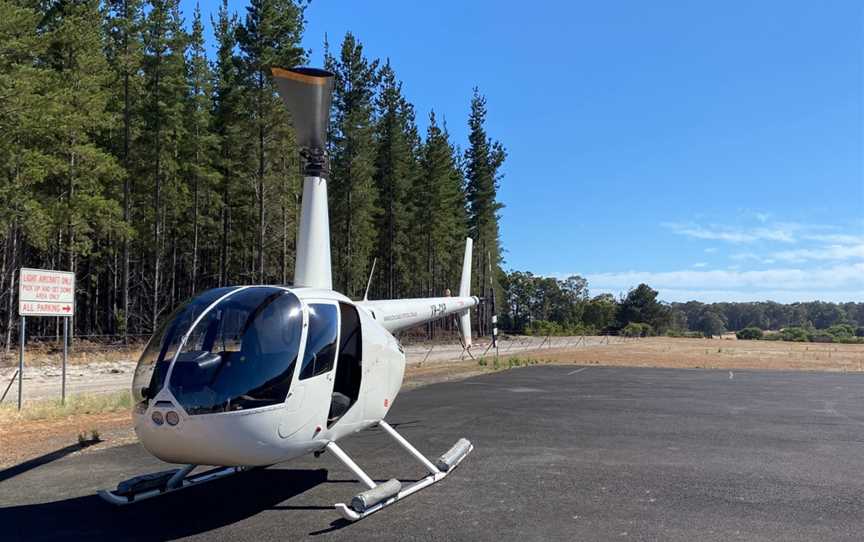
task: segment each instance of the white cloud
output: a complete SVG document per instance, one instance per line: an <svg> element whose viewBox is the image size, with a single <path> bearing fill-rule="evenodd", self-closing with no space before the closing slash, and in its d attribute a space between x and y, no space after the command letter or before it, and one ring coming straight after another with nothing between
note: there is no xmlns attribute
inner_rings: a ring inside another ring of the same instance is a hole
<svg viewBox="0 0 864 542"><path fill-rule="evenodd" d="M715 253L719 250L715 247L708 247L710 248L705 248L704 251L706 253Z"/></svg>
<svg viewBox="0 0 864 542"><path fill-rule="evenodd" d="M716 270L687 270L663 272L634 271L590 274L586 276L592 292L623 293L641 283L645 283L660 291L660 297L667 301L692 299L707 300L712 299L745 300L773 299L786 302L799 300L820 299L841 301L864 301L864 262L814 269L784 268L779 269L742 271L734 269Z"/></svg>
<svg viewBox="0 0 864 542"><path fill-rule="evenodd" d="M790 262L800 262L812 260L817 261L838 261L856 259L864 259L864 243L856 245L831 245L823 247L808 249L801 249L789 250L772 253L771 256L778 260Z"/></svg>
<svg viewBox="0 0 864 542"><path fill-rule="evenodd" d="M692 267L697 268L703 268L707 267L708 264L704 262L697 262L699 263L694 263Z"/></svg>
<svg viewBox="0 0 864 542"><path fill-rule="evenodd" d="M853 245L864 244L864 235L844 234L812 234L803 236L804 239L834 244L847 245Z"/></svg>
<svg viewBox="0 0 864 542"><path fill-rule="evenodd" d="M760 241L770 241L788 243L796 242L795 231L801 227L791 223L778 223L763 227L743 229L719 225L702 226L697 224L663 223L662 225L677 234L698 239L726 241L734 244L749 243Z"/></svg>

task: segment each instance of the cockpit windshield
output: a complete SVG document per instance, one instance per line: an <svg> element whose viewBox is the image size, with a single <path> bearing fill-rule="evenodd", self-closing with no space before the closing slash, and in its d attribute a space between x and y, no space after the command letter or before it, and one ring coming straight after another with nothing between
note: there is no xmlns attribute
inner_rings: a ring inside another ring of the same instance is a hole
<svg viewBox="0 0 864 542"><path fill-rule="evenodd" d="M198 316L219 298L238 288L227 287L208 290L187 303L183 304L164 320L154 333L138 361L133 379L132 394L136 404L144 404L162 389L165 376L183 337Z"/></svg>
<svg viewBox="0 0 864 542"><path fill-rule="evenodd" d="M232 411L265 406L283 402L287 397L299 353L303 319L300 301L289 291L274 287L249 287L241 290L221 300L206 313L190 332L177 357L170 376L169 388L174 396L190 415Z"/></svg>

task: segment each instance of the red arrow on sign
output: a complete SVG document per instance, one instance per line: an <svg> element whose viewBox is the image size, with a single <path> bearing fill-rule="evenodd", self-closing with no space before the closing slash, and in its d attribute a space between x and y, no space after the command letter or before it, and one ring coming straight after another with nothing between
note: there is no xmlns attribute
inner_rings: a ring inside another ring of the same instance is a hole
<svg viewBox="0 0 864 542"><path fill-rule="evenodd" d="M62 309L66 312L68 312L72 309L67 305Z"/></svg>

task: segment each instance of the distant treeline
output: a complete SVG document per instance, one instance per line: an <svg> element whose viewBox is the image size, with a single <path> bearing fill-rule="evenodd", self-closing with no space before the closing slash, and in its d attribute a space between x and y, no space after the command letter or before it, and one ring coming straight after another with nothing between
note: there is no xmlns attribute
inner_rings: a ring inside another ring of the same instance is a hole
<svg viewBox="0 0 864 542"><path fill-rule="evenodd" d="M147 334L183 300L207 288L235 284L291 282L301 190L300 166L287 111L276 95L269 69L305 64L308 52L301 47L306 2L290 0L251 0L242 17L230 11L225 0L213 18L216 54L208 55L201 11L196 9L187 26L178 0L103 0L48 1L0 0L0 319L0 344L12 342L17 323L16 270L22 266L76 271L76 334ZM325 67L336 74L329 136L331 173L329 186L334 288L351 296L361 296L374 258L378 259L370 293L377 298L436 295L457 287L465 236L475 238L474 292L481 295L498 274L500 261L497 188L506 151L485 133L486 101L476 88L467 100L469 136L462 149L452 141L443 120L430 113L425 134L418 133L415 113L390 62L366 58L360 41L349 33L335 50L324 44ZM33 334L51 334L59 328L55 318L33 319L27 330Z"/></svg>
<svg viewBox="0 0 864 542"><path fill-rule="evenodd" d="M718 336L726 332L748 330L741 338L765 338L789 340L840 341L864 336L864 303L831 303L818 301L787 304L773 302L703 303L696 301L666 304L657 300L658 291L643 283L618 299L607 293L590 297L587 280L579 276L572 276L564 280L533 275L529 272L512 271L502 274L501 282L504 293L501 323L502 329L523 333L552 334L618 332L628 335ZM774 330L782 333L762 335L761 330Z"/></svg>

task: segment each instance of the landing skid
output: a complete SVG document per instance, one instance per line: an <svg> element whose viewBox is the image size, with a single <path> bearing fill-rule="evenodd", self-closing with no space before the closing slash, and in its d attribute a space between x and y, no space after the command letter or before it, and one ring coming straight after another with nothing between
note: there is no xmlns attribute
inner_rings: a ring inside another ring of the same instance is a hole
<svg viewBox="0 0 864 542"><path fill-rule="evenodd" d="M334 442L328 443L327 448L369 489L355 496L350 504L338 503L334 505L346 521L354 522L367 516L445 478L473 449L473 445L465 439L461 439L447 452L440 457L436 463L431 462L405 439L391 426L382 420L378 425L404 449L427 468L429 475L405 487L398 480L392 479L382 484L377 484Z"/></svg>
<svg viewBox="0 0 864 542"><path fill-rule="evenodd" d="M197 465L188 465L182 468L139 476L120 483L114 491L100 490L97 494L108 502L120 506L134 503L219 479L247 470L249 467L220 467L190 476L191 472Z"/></svg>

